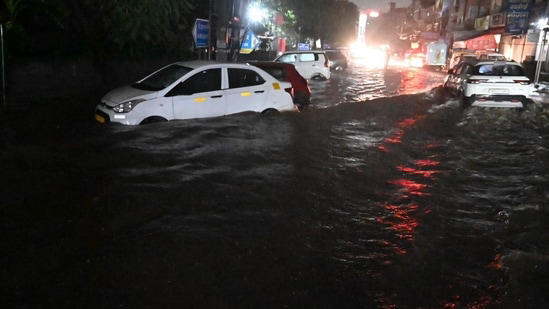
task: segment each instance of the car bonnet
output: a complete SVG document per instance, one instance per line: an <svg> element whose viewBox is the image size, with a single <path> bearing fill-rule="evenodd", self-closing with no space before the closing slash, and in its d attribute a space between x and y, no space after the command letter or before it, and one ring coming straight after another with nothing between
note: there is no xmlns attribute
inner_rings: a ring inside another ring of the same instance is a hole
<svg viewBox="0 0 549 309"><path fill-rule="evenodd" d="M150 97L149 95L156 93L156 91L150 91L137 89L130 86L125 86L113 90L109 92L103 97L101 101L109 106L114 106L129 100L131 99L140 98L145 96Z"/></svg>

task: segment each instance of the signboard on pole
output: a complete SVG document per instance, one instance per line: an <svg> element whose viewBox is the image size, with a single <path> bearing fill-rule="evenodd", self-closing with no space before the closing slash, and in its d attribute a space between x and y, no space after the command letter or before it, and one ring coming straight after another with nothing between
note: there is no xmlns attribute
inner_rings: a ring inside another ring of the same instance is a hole
<svg viewBox="0 0 549 309"><path fill-rule="evenodd" d="M298 43L298 47L297 50L302 51L306 51L311 50L311 48L310 44L306 43Z"/></svg>
<svg viewBox="0 0 549 309"><path fill-rule="evenodd" d="M259 43L259 41L253 32L254 31L248 30L245 34L241 44L240 51L241 54L249 54L253 52Z"/></svg>
<svg viewBox="0 0 549 309"><path fill-rule="evenodd" d="M529 26L529 16L530 6L531 0L508 0L507 19L505 29L506 33L516 34L520 34L526 32Z"/></svg>
<svg viewBox="0 0 549 309"><path fill-rule="evenodd" d="M196 48L208 48L209 34L209 21L204 19L196 19L193 27L192 32L193 37Z"/></svg>

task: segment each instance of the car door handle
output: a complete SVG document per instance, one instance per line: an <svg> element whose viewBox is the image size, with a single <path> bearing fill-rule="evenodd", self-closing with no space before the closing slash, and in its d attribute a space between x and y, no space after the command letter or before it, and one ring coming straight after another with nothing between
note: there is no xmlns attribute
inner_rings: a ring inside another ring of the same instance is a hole
<svg viewBox="0 0 549 309"><path fill-rule="evenodd" d="M259 91L254 91L254 93L263 93L266 91L262 90L257 90Z"/></svg>
<svg viewBox="0 0 549 309"><path fill-rule="evenodd" d="M211 96L211 98L220 98L224 95L213 95L215 96Z"/></svg>

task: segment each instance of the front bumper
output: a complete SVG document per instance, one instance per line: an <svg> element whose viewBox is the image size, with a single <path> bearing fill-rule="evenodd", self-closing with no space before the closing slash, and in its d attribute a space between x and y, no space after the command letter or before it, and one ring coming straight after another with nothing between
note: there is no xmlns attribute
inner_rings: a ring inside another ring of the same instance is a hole
<svg viewBox="0 0 549 309"><path fill-rule="evenodd" d="M120 123L126 125L134 125L138 124L130 117L129 117L128 113L115 113L112 108L104 104L99 104L96 108L94 117L97 122L102 123L107 123L111 122L116 123Z"/></svg>

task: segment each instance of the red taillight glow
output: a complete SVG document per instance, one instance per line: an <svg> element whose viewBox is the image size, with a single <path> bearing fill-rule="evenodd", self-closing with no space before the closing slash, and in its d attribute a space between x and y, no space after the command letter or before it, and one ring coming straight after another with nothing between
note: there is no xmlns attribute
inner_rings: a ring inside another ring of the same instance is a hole
<svg viewBox="0 0 549 309"><path fill-rule="evenodd" d="M324 66L328 68L329 66L329 61L327 57L325 55L325 59Z"/></svg>
<svg viewBox="0 0 549 309"><path fill-rule="evenodd" d="M522 85L529 85L530 83L530 81L528 80L514 80L515 83L518 83Z"/></svg>
<svg viewBox="0 0 549 309"><path fill-rule="evenodd" d="M470 84L479 84L484 82L488 80L486 79L467 79L467 83Z"/></svg>

